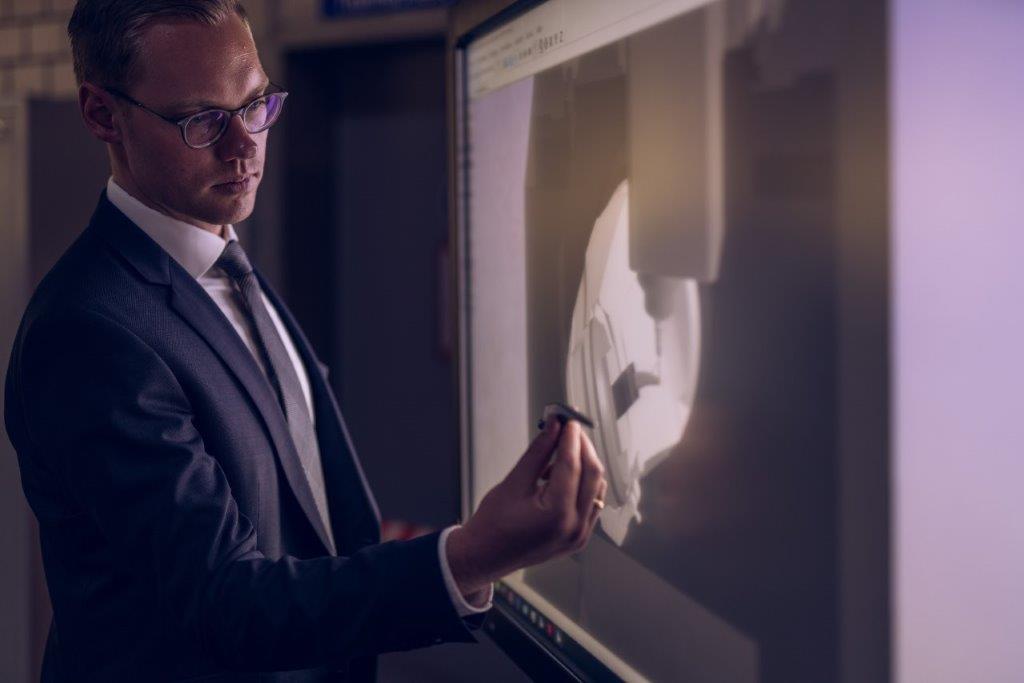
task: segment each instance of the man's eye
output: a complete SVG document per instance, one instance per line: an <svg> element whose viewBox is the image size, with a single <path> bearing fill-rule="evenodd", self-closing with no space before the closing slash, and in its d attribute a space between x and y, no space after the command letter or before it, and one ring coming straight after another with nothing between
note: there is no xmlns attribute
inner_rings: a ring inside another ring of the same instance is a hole
<svg viewBox="0 0 1024 683"><path fill-rule="evenodd" d="M196 124L207 124L219 122L223 115L223 113L219 111L207 111L196 114L191 117L191 123Z"/></svg>

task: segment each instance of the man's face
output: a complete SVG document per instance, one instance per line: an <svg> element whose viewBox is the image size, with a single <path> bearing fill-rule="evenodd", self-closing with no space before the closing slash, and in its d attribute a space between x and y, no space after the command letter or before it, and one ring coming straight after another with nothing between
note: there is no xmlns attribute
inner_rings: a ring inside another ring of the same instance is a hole
<svg viewBox="0 0 1024 683"><path fill-rule="evenodd" d="M250 215L263 169L267 131L251 135L245 129L239 116L233 117L222 138L208 148L192 149L183 142L180 128L134 106L124 106L125 124L122 140L126 164L142 200L172 217L216 231L220 225L239 222ZM262 94L268 83L249 30L241 19L233 14L216 26L184 21L154 24L144 32L138 57L139 77L128 88L129 96L169 118L178 119L207 108L236 109Z"/></svg>

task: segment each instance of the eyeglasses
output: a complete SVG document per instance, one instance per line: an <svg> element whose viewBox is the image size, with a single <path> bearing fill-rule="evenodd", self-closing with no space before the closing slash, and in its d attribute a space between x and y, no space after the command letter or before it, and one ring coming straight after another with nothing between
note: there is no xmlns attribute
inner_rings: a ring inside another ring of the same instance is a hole
<svg viewBox="0 0 1024 683"><path fill-rule="evenodd" d="M247 132L254 134L267 130L278 120L288 93L282 89L262 95L234 110L209 109L178 119L166 117L116 89L107 87L108 92L180 128L183 140L186 145L194 149L201 149L214 144L223 136L233 116L240 116Z"/></svg>

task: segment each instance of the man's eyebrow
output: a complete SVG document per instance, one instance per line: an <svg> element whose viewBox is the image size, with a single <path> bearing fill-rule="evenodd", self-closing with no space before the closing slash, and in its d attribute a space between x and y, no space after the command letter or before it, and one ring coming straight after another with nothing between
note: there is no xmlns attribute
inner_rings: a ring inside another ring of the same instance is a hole
<svg viewBox="0 0 1024 683"><path fill-rule="evenodd" d="M206 100L189 100L179 104L176 109L179 112L185 113L202 111L208 109L229 109L221 104ZM262 83L249 92L244 101L248 102L258 97L262 94L270 87L271 83L269 79L264 79Z"/></svg>

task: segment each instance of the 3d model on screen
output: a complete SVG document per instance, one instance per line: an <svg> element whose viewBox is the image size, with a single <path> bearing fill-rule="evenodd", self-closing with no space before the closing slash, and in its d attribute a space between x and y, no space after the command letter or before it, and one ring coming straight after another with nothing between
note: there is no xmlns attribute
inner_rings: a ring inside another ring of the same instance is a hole
<svg viewBox="0 0 1024 683"><path fill-rule="evenodd" d="M631 520L640 520L641 478L664 458L685 433L699 374L700 344L700 315L697 284L693 279L663 277L653 278L638 275L629 265L629 182L623 180L596 222L586 251L585 264L572 316L567 367L568 400L595 419L594 444L606 466L609 487L600 520L605 533L620 546L624 542ZM653 284L658 305L649 311Z"/></svg>
<svg viewBox="0 0 1024 683"><path fill-rule="evenodd" d="M566 374L568 400L595 419L594 440L608 472L607 504L601 514L601 527L616 544L623 545L632 521L640 522L641 482L685 436L700 374L701 328L699 286L718 279L723 235L722 87L721 64L726 36L724 7L717 5L678 21L657 26L628 41L625 48L625 164L627 173L596 220L586 248L585 261L572 316Z"/></svg>
<svg viewBox="0 0 1024 683"><path fill-rule="evenodd" d="M567 640L623 665L622 680L781 682L830 679L836 669L836 491L841 439L843 305L849 249L841 224L850 169L844 151L853 138L842 105L854 81L866 96L885 83L861 81L864 66L841 49L850 3L827 0L724 0L691 6L668 19L581 54L549 52L550 66L470 100L467 113L467 282L471 489L476 501L515 464L495 451L514 452L558 400L576 410L552 413L578 422L594 441L609 481L597 513L601 528L583 552L524 571L504 581L509 597L566 626ZM573 3L587 12L630 3ZM482 60L471 73L489 74Z"/></svg>

